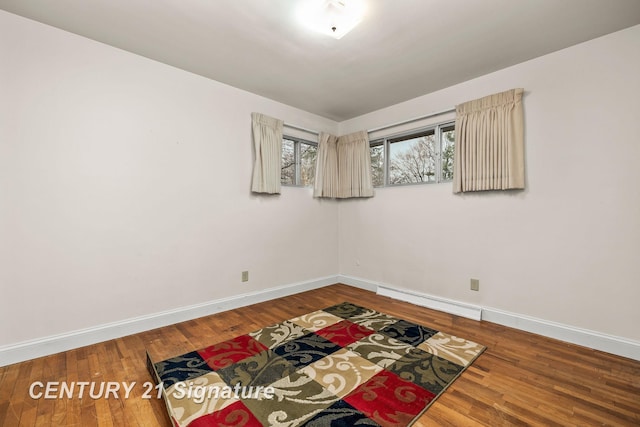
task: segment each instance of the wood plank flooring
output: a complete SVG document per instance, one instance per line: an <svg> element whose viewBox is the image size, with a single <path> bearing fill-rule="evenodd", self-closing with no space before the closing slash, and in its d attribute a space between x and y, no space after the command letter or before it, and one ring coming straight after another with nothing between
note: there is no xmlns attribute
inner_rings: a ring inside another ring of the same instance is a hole
<svg viewBox="0 0 640 427"><path fill-rule="evenodd" d="M161 360L250 332L268 325L344 301L349 301L481 343L489 348L438 399L413 426L510 426L514 425L567 426L640 426L640 362L569 344L486 322L478 322L379 296L371 292L339 284L146 332L0 368L0 426L171 426L161 399L143 399L144 383L150 381L145 365L145 351L149 351L154 360ZM128 400L121 389L118 399L90 399L87 392L82 399L31 399L28 387L35 381L47 382L100 381L137 382Z"/></svg>

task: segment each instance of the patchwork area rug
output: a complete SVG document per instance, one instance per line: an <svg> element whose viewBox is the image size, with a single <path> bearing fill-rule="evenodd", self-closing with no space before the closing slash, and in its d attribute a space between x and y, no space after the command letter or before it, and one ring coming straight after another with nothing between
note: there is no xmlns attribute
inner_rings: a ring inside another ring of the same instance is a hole
<svg viewBox="0 0 640 427"><path fill-rule="evenodd" d="M161 383L164 398L170 418L176 426L287 426L407 426L412 424L429 406L486 348L482 345L347 302L297 317L212 346L155 363L148 358L149 369L157 383Z"/></svg>

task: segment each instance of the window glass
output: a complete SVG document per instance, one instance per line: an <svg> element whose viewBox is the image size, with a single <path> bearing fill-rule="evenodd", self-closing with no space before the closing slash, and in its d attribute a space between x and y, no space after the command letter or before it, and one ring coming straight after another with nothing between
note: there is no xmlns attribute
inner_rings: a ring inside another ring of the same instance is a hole
<svg viewBox="0 0 640 427"><path fill-rule="evenodd" d="M441 161L442 181L449 181L453 179L453 168L455 140L455 131L454 126L447 126L442 128L441 133Z"/></svg>
<svg viewBox="0 0 640 427"><path fill-rule="evenodd" d="M389 184L403 184L425 182L436 182L436 166L435 135L433 130L421 134L389 140Z"/></svg>
<svg viewBox="0 0 640 427"><path fill-rule="evenodd" d="M281 184L285 185L300 186L312 186L315 178L315 167L317 152L317 144L313 142L302 140L294 137L284 136L282 144L281 175Z"/></svg>
<svg viewBox="0 0 640 427"><path fill-rule="evenodd" d="M404 135L378 139L370 142L372 178L375 187L380 187L406 184L423 183L436 183L452 181L453 177L455 139L455 122L444 122L422 130L418 130Z"/></svg>
<svg viewBox="0 0 640 427"><path fill-rule="evenodd" d="M300 181L299 185L306 186L312 186L314 182L317 150L318 146L301 142L300 145Z"/></svg>
<svg viewBox="0 0 640 427"><path fill-rule="evenodd" d="M281 175L281 184L295 185L295 150L294 148L295 142L291 140L284 139L282 145Z"/></svg>
<svg viewBox="0 0 640 427"><path fill-rule="evenodd" d="M385 166L384 157L385 157L384 142L382 141L371 143L370 149L371 155L371 159L372 179L374 187L384 186L384 170Z"/></svg>

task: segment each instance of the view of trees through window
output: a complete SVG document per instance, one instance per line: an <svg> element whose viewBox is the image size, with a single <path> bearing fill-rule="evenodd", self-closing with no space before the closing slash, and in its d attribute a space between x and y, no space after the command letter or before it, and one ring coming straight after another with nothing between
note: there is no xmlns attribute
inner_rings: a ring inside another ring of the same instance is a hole
<svg viewBox="0 0 640 427"><path fill-rule="evenodd" d="M299 185L306 186L312 186L314 182L317 151L317 147L318 146L300 142L300 180Z"/></svg>
<svg viewBox="0 0 640 427"><path fill-rule="evenodd" d="M383 142L379 142L375 143L372 143L370 147L371 157L372 179L374 187L384 186L385 166L385 146Z"/></svg>
<svg viewBox="0 0 640 427"><path fill-rule="evenodd" d="M425 182L434 182L436 173L436 154L434 141L435 137L434 131L432 130L421 135L389 140L389 185Z"/></svg>
<svg viewBox="0 0 640 427"><path fill-rule="evenodd" d="M282 144L281 177L281 184L288 185L312 186L314 181L317 150L317 144L308 141L300 140L295 138L285 137Z"/></svg>
<svg viewBox="0 0 640 427"><path fill-rule="evenodd" d="M281 174L281 184L288 185L295 185L295 179L296 175L295 164L296 164L295 157L295 148L294 150L295 142L288 139L283 139L282 146Z"/></svg>
<svg viewBox="0 0 640 427"><path fill-rule="evenodd" d="M441 150L442 164L441 168L442 172L442 180L446 180L448 181L453 180L453 169L455 141L455 129L453 125L442 127L441 132L441 145L440 143Z"/></svg>
<svg viewBox="0 0 640 427"><path fill-rule="evenodd" d="M455 129L453 123L446 123L420 131L396 137L375 140L370 143L371 162L373 185L377 187L405 184L439 182L449 181L453 179L453 165L455 141ZM317 143L291 137L284 137L282 146L281 181L282 185L307 186L312 186L314 182L317 151Z"/></svg>
<svg viewBox="0 0 640 427"><path fill-rule="evenodd" d="M454 125L450 123L397 137L389 138L372 141L370 146L373 183L377 186L450 181L453 177L453 161L455 137Z"/></svg>

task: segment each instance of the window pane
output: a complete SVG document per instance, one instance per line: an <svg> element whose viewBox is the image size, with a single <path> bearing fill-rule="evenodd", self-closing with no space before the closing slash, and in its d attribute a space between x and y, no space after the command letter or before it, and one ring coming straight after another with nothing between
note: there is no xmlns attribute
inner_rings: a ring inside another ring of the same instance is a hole
<svg viewBox="0 0 640 427"><path fill-rule="evenodd" d="M286 184L295 185L295 160L294 141L284 139L282 145L281 175L281 183Z"/></svg>
<svg viewBox="0 0 640 427"><path fill-rule="evenodd" d="M384 146L382 142L377 144L372 144L370 147L371 158L372 178L373 183L374 187L379 187L384 185Z"/></svg>
<svg viewBox="0 0 640 427"><path fill-rule="evenodd" d="M442 127L441 153L442 165L441 164L442 172L442 180L453 180L453 174L454 149L455 145L455 130L453 126Z"/></svg>
<svg viewBox="0 0 640 427"><path fill-rule="evenodd" d="M300 185L305 186L312 186L314 182L317 150L317 147L314 145L304 143L300 143L300 153L301 159L300 168Z"/></svg>
<svg viewBox="0 0 640 427"><path fill-rule="evenodd" d="M435 137L433 131L429 132L421 135L416 135L401 139L391 140L389 146L390 154L389 175L389 184L400 184L424 182L435 182Z"/></svg>

